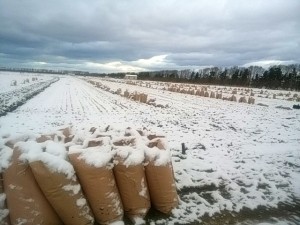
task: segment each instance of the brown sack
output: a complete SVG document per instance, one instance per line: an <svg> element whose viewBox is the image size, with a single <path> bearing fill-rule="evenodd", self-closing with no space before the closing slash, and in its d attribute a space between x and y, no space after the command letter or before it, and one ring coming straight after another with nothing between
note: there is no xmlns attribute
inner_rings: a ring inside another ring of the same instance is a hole
<svg viewBox="0 0 300 225"><path fill-rule="evenodd" d="M70 127L67 127L63 129L58 130L61 131L64 137L64 143L67 143L72 141L74 137L74 134L73 136L72 131Z"/></svg>
<svg viewBox="0 0 300 225"><path fill-rule="evenodd" d="M69 154L69 158L77 174L83 189L87 197L93 212L95 216L96 221L101 224L108 224L113 222L122 220L123 216L123 210L121 200L115 181L113 174L112 169L109 169L104 166L99 168L91 166L84 162L84 160L77 158L81 153L76 153L74 154Z"/></svg>
<svg viewBox="0 0 300 225"><path fill-rule="evenodd" d="M121 197L125 213L133 222L135 218L144 218L149 210L151 206L149 193L143 165L138 165L126 166L119 162L113 169L116 180Z"/></svg>
<svg viewBox="0 0 300 225"><path fill-rule="evenodd" d="M50 140L55 141L56 141L60 142L64 140L65 143L70 141L66 141L66 140L70 140L69 138L65 138L62 134L56 133L58 134L52 133L54 134L43 134L36 138L36 142L38 143L42 143ZM75 136L70 136L72 140L72 138Z"/></svg>
<svg viewBox="0 0 300 225"><path fill-rule="evenodd" d="M25 164L18 159L20 155L20 152L17 148L13 150L12 163L7 170L3 173L4 179L4 189L6 194L7 200L7 205L10 213L9 213L11 224L15 225L20 223L28 225L34 225L38 224L45 225L59 225L63 224L60 220L58 216L48 202L36 182L28 164Z"/></svg>
<svg viewBox="0 0 300 225"><path fill-rule="evenodd" d="M71 130L71 128L69 127L68 127L58 130L61 131L64 136L67 137L71 136L72 135Z"/></svg>
<svg viewBox="0 0 300 225"><path fill-rule="evenodd" d="M54 140L55 136L54 134L50 134L48 135L42 135L37 138L36 137L36 142L39 143L45 142L49 140Z"/></svg>
<svg viewBox="0 0 300 225"><path fill-rule="evenodd" d="M103 144L103 140L101 140L98 138L99 139L95 138L93 139L89 139L86 144L87 146L85 147L94 147L99 146Z"/></svg>
<svg viewBox="0 0 300 225"><path fill-rule="evenodd" d="M154 208L161 212L166 214L170 214L172 209L178 205L178 196L176 188L173 170L172 166L171 161L164 165L158 165L160 166L155 165L155 159L147 159L148 163L145 167L145 172L147 180L151 201ZM156 147L162 151L166 151L164 143L160 138L156 138L149 142L148 148L149 147L151 148Z"/></svg>
<svg viewBox="0 0 300 225"><path fill-rule="evenodd" d="M86 200L82 193L80 186L75 176L69 179L64 173L51 172L48 168L43 162L39 161L36 161L29 163L35 178L41 189L48 200L62 220L65 225L92 225L94 222L94 220L89 207L86 202Z"/></svg>
<svg viewBox="0 0 300 225"><path fill-rule="evenodd" d="M147 180L152 204L154 208L161 212L166 214L170 214L172 209L178 205L178 197L175 184L172 166L170 162L165 166L155 166L153 162L150 162L145 168L146 176Z"/></svg>

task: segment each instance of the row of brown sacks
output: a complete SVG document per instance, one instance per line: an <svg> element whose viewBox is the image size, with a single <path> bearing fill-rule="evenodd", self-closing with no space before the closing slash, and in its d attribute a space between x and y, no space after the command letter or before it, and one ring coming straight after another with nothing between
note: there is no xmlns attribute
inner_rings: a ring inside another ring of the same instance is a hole
<svg viewBox="0 0 300 225"><path fill-rule="evenodd" d="M189 90L177 88L175 87L171 87L167 90L174 92L184 93L187 94L196 95L200 96L213 98L225 100L231 101L235 101L236 102L237 100L235 95L233 95L229 97L222 97L222 93L216 93L212 91L210 93L204 90L205 89L199 90L189 89ZM241 96L238 102L241 103L255 104L255 100L253 97L249 97L248 100L248 102L245 96Z"/></svg>
<svg viewBox="0 0 300 225"><path fill-rule="evenodd" d="M26 163L20 159L21 152L19 148L14 148L11 164L3 173L3 180L4 192L6 195L6 200L9 211L9 218L6 218L6 223L14 225L24 224L29 225L34 225L38 224L45 225L60 225L67 224L82 225L80 224L90 225L94 225L94 218L89 206L86 204L80 205L80 200L86 201L84 196L81 190L77 179L74 177L69 178L63 173L54 172L41 161L35 161L30 163ZM64 189L64 187L78 187L78 190L72 190Z"/></svg>
<svg viewBox="0 0 300 225"><path fill-rule="evenodd" d="M170 84L168 88L163 90L167 90L173 92L195 95L200 96L213 98L232 101L237 101L235 96L234 95L235 93L236 95L238 90L245 90L246 92L247 93L251 91L249 99L247 101L245 96L240 97L239 102L242 103L255 104L255 99L253 98L254 94L252 91L252 89L234 88L232 92L233 96L227 97L222 97L222 91L221 93L212 91L209 93L207 87L201 87L201 89L200 89L195 85L185 85L181 84L179 85L175 84Z"/></svg>
<svg viewBox="0 0 300 225"><path fill-rule="evenodd" d="M128 91L129 90L124 91L124 95L122 95L122 91L120 88L115 92L114 93L125 97L133 100L136 101L144 103L148 103L147 99L148 97L148 95L143 93L138 93L137 91L133 92L132 93ZM110 91L110 88L105 85L104 85L100 82L91 81L87 81L97 87L102 89L106 91Z"/></svg>
<svg viewBox="0 0 300 225"><path fill-rule="evenodd" d="M211 86L202 86L200 90L198 85L185 84L181 84L167 83L168 88L163 88L163 90L167 90L172 92L176 92L195 95L214 98L214 97L211 96L213 95L208 93L208 88ZM247 95L250 91L250 96L252 97L255 95L252 89L248 88L234 88L232 89L230 86L228 90L232 90L231 94L237 94L238 91L242 91L246 93ZM151 88L151 83L147 82L139 81L131 81L128 83L127 81L126 84L127 84L143 86L143 84L146 84L146 88L147 87ZM217 90L215 95L217 99L222 99L222 93L218 93ZM299 98L297 94L294 94L292 99L297 99L295 100L300 101L300 96ZM164 86L165 84L166 83L157 82L153 83L157 85ZM218 90L227 90L227 89L226 85L222 88L218 88ZM265 92L261 89L260 94L262 94ZM290 97L291 93L290 93L289 93L285 95ZM113 80L107 80L111 82L116 82ZM210 92L214 95L213 91ZM274 95L277 96L274 93L273 97L274 99ZM248 103L250 104L254 104L254 102L252 103ZM280 96L284 95L280 93L282 95L278 95ZM226 100L228 99L223 99Z"/></svg>
<svg viewBox="0 0 300 225"><path fill-rule="evenodd" d="M127 89L124 93L124 97L132 99L136 101L142 102L143 103L147 103L147 101L148 95L143 93L141 93L135 92L137 91L130 93Z"/></svg>
<svg viewBox="0 0 300 225"><path fill-rule="evenodd" d="M171 162L164 166L155 166L153 162L148 162L149 165L125 166L120 159L118 163L113 168L105 167L97 168L89 165L78 158L78 154L69 154L69 159L75 170L79 181L75 178L69 178L64 174L51 171L43 162L37 161L27 164L19 160L20 152L16 147L13 152L12 164L4 173L4 188L7 198L8 207L10 211L10 220L12 224L19 224L21 220L26 221L26 224L71 224L69 225L94 224L94 219L101 224L108 224L112 222L122 220L123 216L123 210L128 217L133 220L136 218L144 218L150 208L151 204L156 209L164 213L169 214L173 208L177 206L178 200ZM70 185L76 187L82 187L83 191L79 190L71 195L69 191L63 189L62 186ZM163 147L157 138L153 140L151 146ZM87 197L88 204L79 205L80 201L84 202ZM141 195L141 187L144 193ZM65 137L66 140L70 137Z"/></svg>
<svg viewBox="0 0 300 225"><path fill-rule="evenodd" d="M164 108L168 106L163 104L157 103L156 104L156 99L148 99L148 95L143 93L140 93L136 91L130 93L128 90L126 90L123 95L120 94L120 95L125 97L133 100L136 101L144 103L157 107Z"/></svg>

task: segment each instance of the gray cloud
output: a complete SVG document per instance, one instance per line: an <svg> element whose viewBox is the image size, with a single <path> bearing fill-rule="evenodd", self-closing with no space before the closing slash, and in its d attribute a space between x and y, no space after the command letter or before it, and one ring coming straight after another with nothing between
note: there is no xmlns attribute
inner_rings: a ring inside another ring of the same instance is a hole
<svg viewBox="0 0 300 225"><path fill-rule="evenodd" d="M300 42L300 0L254 0L250 1L242 0L205 0L177 1L173 0L157 1L146 1L132 0L126 1L70 0L60 1L56 0L48 1L29 0L25 1L11 0L0 0L0 66L16 65L36 66L38 62L45 62L44 67L59 67L92 70L114 71L113 65L117 65L114 70L133 69L173 69L211 65L220 66L243 65L248 63L271 60L300 62L299 46ZM154 58L163 55L167 55L163 57ZM120 62L121 66L115 62Z"/></svg>

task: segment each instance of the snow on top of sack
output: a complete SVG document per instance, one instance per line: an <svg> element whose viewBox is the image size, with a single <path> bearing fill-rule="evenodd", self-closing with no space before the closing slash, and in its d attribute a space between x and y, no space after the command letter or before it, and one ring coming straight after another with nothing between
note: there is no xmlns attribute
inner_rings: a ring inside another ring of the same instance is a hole
<svg viewBox="0 0 300 225"><path fill-rule="evenodd" d="M125 135L131 135L129 136L123 136L113 139L113 149L116 153L116 156L118 156L123 160L122 163L127 166L134 165L138 165L143 163L145 158L144 152L146 148L145 142L142 137L136 130L130 129L127 128L125 131Z"/></svg>
<svg viewBox="0 0 300 225"><path fill-rule="evenodd" d="M30 163L31 162L40 161L44 163L51 172L63 173L64 174L70 179L74 176L75 172L73 167L69 162L62 158L51 154L47 152L43 152L43 153L35 155L31 155L28 159Z"/></svg>
<svg viewBox="0 0 300 225"><path fill-rule="evenodd" d="M101 167L105 166L112 160L113 156L112 152L104 151L103 152L104 148L108 149L110 147L106 146L108 147L94 147L87 149L84 152L83 151L79 157L79 159L83 159L87 164L97 167Z"/></svg>
<svg viewBox="0 0 300 225"><path fill-rule="evenodd" d="M36 155L41 153L46 152L53 155L63 159L66 159L66 151L65 147L63 143L54 142L54 141L49 140L41 143L38 143L35 141L20 142L16 143L15 147L17 147L21 153L26 154L30 157L32 155Z"/></svg>
<svg viewBox="0 0 300 225"><path fill-rule="evenodd" d="M150 141L149 140L148 146L151 146L145 149L145 154L147 158L148 161L154 161L154 165L157 166L163 166L170 162L171 160L171 153L168 147L166 140L162 138L156 138Z"/></svg>
<svg viewBox="0 0 300 225"><path fill-rule="evenodd" d="M164 166L171 161L171 155L169 150L162 151L160 149L154 162L154 165L157 166Z"/></svg>
<svg viewBox="0 0 300 225"><path fill-rule="evenodd" d="M46 152L50 153L51 154L59 157L60 158L66 159L67 157L67 152L65 148L62 144L51 141L47 141L45 142L46 144Z"/></svg>
<svg viewBox="0 0 300 225"><path fill-rule="evenodd" d="M15 147L23 154L25 158L21 157L24 159L26 159L26 156L31 157L29 156L34 155L39 154L43 152L42 144L40 144L34 141L28 141L24 142L22 141L17 143L16 142Z"/></svg>
<svg viewBox="0 0 300 225"><path fill-rule="evenodd" d="M111 150L111 146L109 145L97 146L95 147L83 148L83 146L77 145L73 145L75 146L71 146L69 150L69 154L74 154L78 153L80 154L77 158L84 160L88 165L93 166L98 168L100 167L107 166L111 161L113 157L113 153Z"/></svg>
<svg viewBox="0 0 300 225"><path fill-rule="evenodd" d="M70 179L75 173L73 166L69 162L65 160L67 154L64 146L62 143L58 143L51 141L47 141L42 143L38 143L34 141L28 141L26 142L18 142L16 145L21 152L22 153L19 158L20 160L25 161L31 162L40 161L46 165L50 171L55 172L62 173L66 174Z"/></svg>
<svg viewBox="0 0 300 225"><path fill-rule="evenodd" d="M5 145L7 145L9 147L13 148L16 143L19 142L23 141L24 142L29 140L33 140L37 137L35 135L31 134L16 134L14 135L8 135L8 137L3 139L4 142L5 140Z"/></svg>
<svg viewBox="0 0 300 225"><path fill-rule="evenodd" d="M17 140L24 140L15 144L21 152L20 160L32 162L38 160L42 161L53 171L61 172L65 170L68 175L73 174L74 170L71 164L67 160L67 154L80 153L79 157L84 160L87 164L97 167L101 167L109 165L113 158L121 160L123 164L127 166L134 165L138 165L144 162L146 157L148 161L154 161L155 166L166 165L171 159L171 155L166 143L163 138L155 138L151 140L148 139L148 133L154 137L158 136L156 132L154 133L145 128L137 129L118 124L106 126L87 128L72 128L71 133L76 137L70 142L65 144L60 140L48 140L38 144L35 140L37 136L27 135L18 135ZM11 151L7 150L2 150L3 157L1 157L0 166L7 167L10 161L4 159L11 157ZM0 148L8 141L11 141L10 137L1 139ZM61 136L63 131L60 130L56 132L52 132L52 134ZM65 149L69 146L69 152ZM162 145L164 150L160 150Z"/></svg>
<svg viewBox="0 0 300 225"><path fill-rule="evenodd" d="M154 166L160 166L165 165L171 161L171 154L166 142L164 138L156 138L150 141L148 140L147 136L149 132L146 129L138 130L129 127L124 130L119 132L117 137L112 140L113 144L113 148L116 152L116 156L118 156L123 160L123 164L127 166L132 165L137 165L143 163L146 155L148 161L154 161Z"/></svg>
<svg viewBox="0 0 300 225"><path fill-rule="evenodd" d="M111 144L110 141L110 137L106 136L96 137L99 136L94 134L92 136L94 137L90 138L86 138L83 142L82 146L83 148L87 148L90 146L88 146L90 142L100 142L102 146L106 146Z"/></svg>
<svg viewBox="0 0 300 225"><path fill-rule="evenodd" d="M124 165L128 166L133 165L138 165L143 163L144 161L144 153L143 149L135 147L125 146L119 146L115 148L114 148L116 152L116 156L118 156L124 161L122 161Z"/></svg>

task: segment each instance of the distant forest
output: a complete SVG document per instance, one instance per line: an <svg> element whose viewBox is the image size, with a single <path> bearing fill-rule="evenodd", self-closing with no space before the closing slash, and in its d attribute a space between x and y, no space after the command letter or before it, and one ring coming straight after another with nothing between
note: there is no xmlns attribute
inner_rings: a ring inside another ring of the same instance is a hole
<svg viewBox="0 0 300 225"><path fill-rule="evenodd" d="M136 74L139 80L151 80L155 81L178 82L184 82L200 84L217 85L224 85L237 86L261 88L295 90L300 91L300 64L294 64L292 65L287 65L273 66L268 69L256 66L244 67L234 67L224 68L214 67L202 69L195 71L187 69L188 70L166 70L149 72L129 73L132 74ZM125 73L114 73L107 76L119 78L124 77Z"/></svg>
<svg viewBox="0 0 300 225"><path fill-rule="evenodd" d="M196 70L184 69L186 70L168 70L154 71L122 73L93 73L81 71L60 71L41 69L26 69L0 68L0 71L33 72L36 73L48 73L65 74L85 76L108 76L114 78L123 78L127 74L136 74L138 80L146 80L172 82L180 82L213 85L224 85L237 86L261 88L295 90L300 91L300 64L292 64L290 65L284 65L272 66L267 69L258 66L242 67L213 67Z"/></svg>

